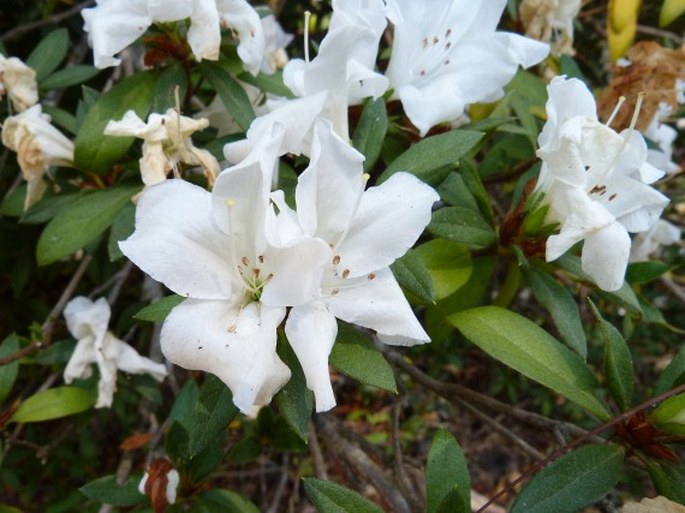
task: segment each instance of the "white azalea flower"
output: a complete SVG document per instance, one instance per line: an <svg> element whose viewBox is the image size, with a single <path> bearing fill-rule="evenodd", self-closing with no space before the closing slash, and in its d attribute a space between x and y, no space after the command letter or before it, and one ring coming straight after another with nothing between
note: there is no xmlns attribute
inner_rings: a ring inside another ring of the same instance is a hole
<svg viewBox="0 0 685 513"><path fill-rule="evenodd" d="M17 153L17 159L24 178L27 182L27 193L24 206L25 210L42 198L47 186L43 177L50 166L73 166L74 144L56 128L50 124L50 116L43 113L39 103L18 114L7 118L2 127L2 141L5 146Z"/></svg>
<svg viewBox="0 0 685 513"><path fill-rule="evenodd" d="M636 235L632 243L629 261L633 262L649 260L651 255L657 252L661 246L665 246L677 243L681 240L681 229L677 226L663 219L659 219L651 228Z"/></svg>
<svg viewBox="0 0 685 513"><path fill-rule="evenodd" d="M38 94L35 71L16 57L7 58L0 53L0 99L7 93L15 110L21 112L38 102Z"/></svg>
<svg viewBox="0 0 685 513"><path fill-rule="evenodd" d="M581 258L583 270L604 290L617 290L622 285L631 245L628 232L636 233L648 230L658 219L669 199L648 185L665 174L647 163L647 148L643 137L631 128L619 134L597 120L592 94L581 81L558 76L548 87L549 98L547 105L548 121L539 138L540 149L536 152L543 162L536 190L544 193L551 220L560 223L560 233L549 237L546 248L546 261L555 260L581 240L585 240Z"/></svg>
<svg viewBox="0 0 685 513"><path fill-rule="evenodd" d="M178 176L178 164L182 162L191 165L197 165L202 166L210 184L213 183L220 170L219 162L206 150L197 148L193 145L190 135L196 131L206 128L210 124L206 118L195 119L180 115L175 109L168 109L165 114L151 113L146 124L131 110L127 111L121 121L110 121L105 128L105 135L122 136L133 136L143 139L143 155L139 162L142 180L147 187L164 181L170 171L174 170L174 175Z"/></svg>
<svg viewBox="0 0 685 513"><path fill-rule="evenodd" d="M284 68L288 61L288 56L284 48L292 42L294 35L285 32L273 14L269 14L261 18L261 24L264 32L265 42L264 59L261 66L261 71L268 74L274 73L276 70Z"/></svg>
<svg viewBox="0 0 685 513"><path fill-rule="evenodd" d="M331 121L336 132L345 139L349 138L348 127L348 106L360 104L367 97L379 98L388 88L388 79L374 70L379 41L386 23L382 15L384 9L382 0L333 1L333 14L329 31L322 41L317 55L310 63L300 59L293 59L285 66L283 78L286 85L297 97L307 97L324 91L328 94L322 116Z"/></svg>
<svg viewBox="0 0 685 513"><path fill-rule="evenodd" d="M165 0L98 0L97 6L81 10L84 20L84 29L89 35L89 40L93 49L95 67L102 68L119 65L121 61L115 55L141 37L153 23L168 23L190 18L190 26L187 33L188 43L196 59L218 60L221 41L221 27L230 28L239 39L238 54L248 70L256 76L261 66L264 55L264 34L257 12L244 0L199 0L187 1Z"/></svg>
<svg viewBox="0 0 685 513"><path fill-rule="evenodd" d="M520 66L526 68L538 63L548 55L549 45L516 34L495 31L507 0L492 0L477 2L466 0L396 0L389 5L388 17L395 27L391 57L386 74L394 91L394 98L400 99L407 115L423 136L432 127L442 122L449 122L462 115L466 106L471 103L495 101L503 96L503 88L513 77Z"/></svg>
<svg viewBox="0 0 685 513"><path fill-rule="evenodd" d="M381 185L364 190L368 175L363 175L363 156L336 135L329 122L322 120L317 123L309 167L300 175L296 191L297 210L293 211L284 202L282 193L278 191L272 196L280 212L273 220L273 239L281 238L280 243L314 237L323 240L332 250L315 300L292 307L285 326L286 335L302 366L308 387L314 391L317 412L327 410L335 405L328 369L328 358L337 334L336 318L374 330L388 343L406 345L426 343L429 338L419 323L388 266L412 246L430 220L432 204L439 199L435 191L409 173L397 173Z"/></svg>
<svg viewBox="0 0 685 513"><path fill-rule="evenodd" d="M573 47L574 33L573 22L581 7L581 0L523 0L519 7L520 17L526 29L526 35L539 40L552 43L552 53L557 56L564 54L575 54Z"/></svg>
<svg viewBox="0 0 685 513"><path fill-rule="evenodd" d="M82 295L71 300L64 309L64 315L69 331L78 342L74 351L64 371L64 379L67 384L78 378L88 378L92 374L91 363L97 364L100 375L96 408L111 407L113 395L116 390L116 377L117 369L134 374L149 374L160 382L166 375L165 365L141 356L131 346L115 337L108 329L111 312L110 307L105 298L101 298L94 302Z"/></svg>
<svg viewBox="0 0 685 513"><path fill-rule="evenodd" d="M318 239L300 240L276 249L267 242L264 226L272 175L283 136L283 127L277 124L260 142L244 162L221 173L211 193L190 183L179 180L168 180L144 191L138 203L134 235L119 244L124 254L143 270L175 292L189 298L171 311L164 324L161 335L162 351L170 361L185 368L210 372L219 377L232 391L235 404L246 414L252 413L257 406L267 404L290 376L290 370L276 355L276 329L286 315L285 306L307 303L316 297L323 268L330 255L330 248Z"/></svg>
<svg viewBox="0 0 685 513"><path fill-rule="evenodd" d="M661 121L671 114L672 108L667 103L661 103L654 117L648 126L644 133L645 137L656 144L656 148L649 148L647 159L650 164L657 168L665 170L667 174L675 174L681 169L672 159L673 155L673 145L677 137L678 133L676 129Z"/></svg>

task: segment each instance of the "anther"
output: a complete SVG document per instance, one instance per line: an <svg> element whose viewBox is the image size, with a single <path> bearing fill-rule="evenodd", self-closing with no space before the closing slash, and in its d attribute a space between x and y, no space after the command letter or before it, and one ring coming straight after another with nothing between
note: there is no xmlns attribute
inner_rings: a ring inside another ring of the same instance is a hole
<svg viewBox="0 0 685 513"><path fill-rule="evenodd" d="M229 333L236 333L237 331L237 326L234 324L227 329L228 334Z"/></svg>
<svg viewBox="0 0 685 513"><path fill-rule="evenodd" d="M367 278L369 281L374 279L376 278L376 274L374 273L369 273L367 276Z"/></svg>
<svg viewBox="0 0 685 513"><path fill-rule="evenodd" d="M335 295L339 293L339 289L337 288L333 288L331 292L332 295Z"/></svg>
<svg viewBox="0 0 685 513"><path fill-rule="evenodd" d="M610 201L614 200L617 196L617 193L613 193L613 195L612 193L608 199Z"/></svg>
<svg viewBox="0 0 685 513"><path fill-rule="evenodd" d="M340 255L335 255L333 258L332 263L337 266L340 263L341 259Z"/></svg>
<svg viewBox="0 0 685 513"><path fill-rule="evenodd" d="M344 279L348 277L350 273L350 270L348 269L344 269L342 273L342 278Z"/></svg>
<svg viewBox="0 0 685 513"><path fill-rule="evenodd" d="M247 257L243 256L241 259L241 261L246 267L249 266L249 259L248 261Z"/></svg>
<svg viewBox="0 0 685 513"><path fill-rule="evenodd" d="M260 263L264 263L264 257L265 256L261 255L257 257L259 258L258 259Z"/></svg>

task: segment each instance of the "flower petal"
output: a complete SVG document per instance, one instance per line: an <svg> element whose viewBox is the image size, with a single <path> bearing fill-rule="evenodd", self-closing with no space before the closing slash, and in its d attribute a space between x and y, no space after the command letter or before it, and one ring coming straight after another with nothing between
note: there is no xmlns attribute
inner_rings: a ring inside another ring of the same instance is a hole
<svg viewBox="0 0 685 513"><path fill-rule="evenodd" d="M191 23L187 33L187 39L190 46L196 59L218 60L221 41L220 21L215 0L192 0L192 8Z"/></svg>
<svg viewBox="0 0 685 513"><path fill-rule="evenodd" d="M245 67L253 76L258 74L264 58L265 48L265 38L259 15L251 5L244 0L215 0L218 9L222 24L232 29L233 33L237 34L239 41L237 52Z"/></svg>
<svg viewBox="0 0 685 513"><path fill-rule="evenodd" d="M585 239L581 257L582 270L589 275L602 290L611 291L618 290L623 284L626 269L630 252L631 240L625 228L617 221L589 235Z"/></svg>
<svg viewBox="0 0 685 513"><path fill-rule="evenodd" d="M105 298L100 298L94 302L83 296L79 296L72 299L66 306L63 313L70 333L78 340L88 337L92 337L95 339L101 339L107 331L111 313L110 306Z"/></svg>
<svg viewBox="0 0 685 513"><path fill-rule="evenodd" d="M285 333L302 367L306 379L307 387L314 392L316 407L317 412L327 411L334 407L336 403L330 379L328 359L337 335L337 323L334 317L322 302L318 301L292 308L285 325Z"/></svg>
<svg viewBox="0 0 685 513"><path fill-rule="evenodd" d="M91 366L96 360L94 342L94 336L88 336L79 340L63 372L64 381L68 384L72 383L74 379L87 378L92 375L92 370Z"/></svg>
<svg viewBox="0 0 685 513"><path fill-rule="evenodd" d="M142 356L132 347L128 344L112 336L113 340L109 342L115 355L117 368L125 372L133 374L148 374L158 381L162 381L167 374L165 365L162 363L155 362L148 358Z"/></svg>
<svg viewBox="0 0 685 513"><path fill-rule="evenodd" d="M250 303L244 307L225 301L206 301L189 299L172 309L163 326L161 336L162 352L171 362L190 370L202 370L216 375L232 390L234 403L244 414L253 414L256 406L268 404L274 395L290 378L290 370L276 355L276 329L285 316L285 308L268 308L255 303Z"/></svg>
<svg viewBox="0 0 685 513"><path fill-rule="evenodd" d="M136 209L136 230L128 239L119 243L122 252L140 268L178 294L203 299L226 299L231 297L232 289L230 268L230 240L212 221L210 192L184 181L172 179L146 189L141 196Z"/></svg>

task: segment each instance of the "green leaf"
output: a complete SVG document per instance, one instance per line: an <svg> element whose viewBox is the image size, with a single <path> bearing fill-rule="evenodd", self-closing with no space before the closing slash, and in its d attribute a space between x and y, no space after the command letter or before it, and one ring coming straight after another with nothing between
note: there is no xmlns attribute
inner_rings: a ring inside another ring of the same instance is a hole
<svg viewBox="0 0 685 513"><path fill-rule="evenodd" d="M304 479L305 490L309 498L319 513L383 513L381 509L373 503L356 492L338 484L313 478Z"/></svg>
<svg viewBox="0 0 685 513"><path fill-rule="evenodd" d="M32 362L39 365L65 365L69 360L74 351L76 345L76 341L72 339L68 339L55 342L53 342L46 348L37 353Z"/></svg>
<svg viewBox="0 0 685 513"><path fill-rule="evenodd" d="M472 210L477 213L481 211L478 203L466 184L463 177L463 174L453 170L437 188L437 190L442 200L449 205L454 206L458 206Z"/></svg>
<svg viewBox="0 0 685 513"><path fill-rule="evenodd" d="M384 98L380 97L374 100L369 100L364 107L358 124L354 132L352 142L353 146L365 156L364 166L363 167L365 172L372 170L380 154L381 148L387 132L388 126L388 120Z"/></svg>
<svg viewBox="0 0 685 513"><path fill-rule="evenodd" d="M444 497L441 501L436 510L436 513L470 513L471 511L470 505L465 509L459 488L455 485Z"/></svg>
<svg viewBox="0 0 685 513"><path fill-rule="evenodd" d="M143 308L134 315L133 318L139 320L153 322L160 322L164 321L172 309L182 303L186 298L174 294L163 298Z"/></svg>
<svg viewBox="0 0 685 513"><path fill-rule="evenodd" d="M461 207L448 207L437 210L433 214L432 219L427 229L433 234L450 241L467 244L472 246L487 247L493 244L496 239L495 233L488 223L477 213L472 210Z"/></svg>
<svg viewBox="0 0 685 513"><path fill-rule="evenodd" d="M649 417L658 428L668 433L676 435L685 435L685 392L671 397L662 402L659 406L650 413Z"/></svg>
<svg viewBox="0 0 685 513"><path fill-rule="evenodd" d="M607 408L593 393L596 383L594 374L581 358L528 319L506 309L494 306L484 306L456 313L448 317L448 321L460 330L465 337L493 357L524 375L563 395L606 422L611 416Z"/></svg>
<svg viewBox="0 0 685 513"><path fill-rule="evenodd" d="M50 115L53 124L62 128L68 132L75 135L77 133L79 124L76 116L65 110L55 106L43 105L43 112Z"/></svg>
<svg viewBox="0 0 685 513"><path fill-rule="evenodd" d="M217 438L222 432L226 432L228 425L238 413L238 408L234 405L231 392L222 381L210 374L205 378L205 382L200 391L199 396L195 404L191 415L186 424L189 437L188 446L188 453L190 458L194 457Z"/></svg>
<svg viewBox="0 0 685 513"><path fill-rule="evenodd" d="M685 380L685 345L678 352L661 374L658 379L654 389L654 395L658 395L670 390Z"/></svg>
<svg viewBox="0 0 685 513"><path fill-rule="evenodd" d="M282 70L278 70L271 74L260 73L255 77L250 73L245 71L239 74L237 77L240 81L250 84L258 88L264 92L274 94L272 95L288 98L295 98L291 90L283 83L283 74Z"/></svg>
<svg viewBox="0 0 685 513"><path fill-rule="evenodd" d="M357 330L343 323L338 323L338 335L329 360L331 364L340 372L362 383L395 393L397 393L396 383L393 370L374 344Z"/></svg>
<svg viewBox="0 0 685 513"><path fill-rule="evenodd" d="M624 457L623 449L615 445L586 445L566 454L534 476L514 501L510 513L575 513L610 492L619 479Z"/></svg>
<svg viewBox="0 0 685 513"><path fill-rule="evenodd" d="M1 505L0 506L0 513L24 513L19 509L11 506ZM2 448L1 444L0 443L0 448Z"/></svg>
<svg viewBox="0 0 685 513"><path fill-rule="evenodd" d="M90 499L94 501L115 506L132 506L144 502L147 497L138 491L138 485L142 476L140 475L131 476L122 486L117 483L115 475L109 475L96 479L79 488L80 492Z"/></svg>
<svg viewBox="0 0 685 513"><path fill-rule="evenodd" d="M188 86L188 77L181 64L175 64L166 68L160 73L155 85L154 93L152 99L152 103L151 112L164 113L170 108L176 107L176 89L178 86L178 92L179 102L182 106Z"/></svg>
<svg viewBox="0 0 685 513"><path fill-rule="evenodd" d="M54 72L40 83L41 88L48 90L55 89L61 89L78 84L80 84L88 80L98 74L101 70L92 66L86 65L77 65Z"/></svg>
<svg viewBox="0 0 685 513"><path fill-rule="evenodd" d="M19 361L17 361L4 365L0 366L0 405L1 405L12 389L18 373ZM0 358L3 358L15 353L19 350L19 338L14 332L4 339L0 346Z"/></svg>
<svg viewBox="0 0 685 513"><path fill-rule="evenodd" d="M46 227L41 235L37 245L37 256L38 264L42 266L52 263L81 249L99 236L112 222L118 212L141 187L120 186L85 195L59 211Z"/></svg>
<svg viewBox="0 0 685 513"><path fill-rule="evenodd" d="M427 303L435 303L435 293L431 276L423 260L416 251L411 250L402 257L394 262L391 266L394 275L402 287L421 300Z"/></svg>
<svg viewBox="0 0 685 513"><path fill-rule="evenodd" d="M27 65L36 71L36 79L39 83L60 65L66 55L69 44L69 37L67 28L60 28L51 32L43 39L37 45L25 61Z"/></svg>
<svg viewBox="0 0 685 513"><path fill-rule="evenodd" d="M610 393L622 411L627 410L631 404L633 389L633 363L629 348L620 332L610 323L603 319L599 311L592 301L588 299L589 303L598 322L600 337L604 344L605 352L605 374Z"/></svg>
<svg viewBox="0 0 685 513"><path fill-rule="evenodd" d="M69 204L74 202L85 195L81 193L72 193L68 194L61 194L45 198L38 203L34 205L20 217L20 223L29 224L41 224L46 223L55 217L59 211Z"/></svg>
<svg viewBox="0 0 685 513"><path fill-rule="evenodd" d="M455 507L448 511L470 513L470 480L465 457L456 439L447 430L438 430L434 436L428 456L426 468L426 491L427 513L438 513L444 508L443 504L447 501ZM456 496L452 493L456 491Z"/></svg>
<svg viewBox="0 0 685 513"><path fill-rule="evenodd" d="M671 266L663 262L657 261L647 261L643 262L635 262L629 264L626 273L626 281L632 284L639 284L651 282L670 270Z"/></svg>
<svg viewBox="0 0 685 513"><path fill-rule="evenodd" d="M291 371L291 378L277 394L276 399L280 412L292 430L306 443L308 439L308 428L314 405L313 393L307 388L305 378L300 364L290 345L280 336L280 341L277 347L278 354Z"/></svg>
<svg viewBox="0 0 685 513"><path fill-rule="evenodd" d="M558 332L567 345L585 359L587 355L587 343L584 330L581 322L577 304L568 290L557 282L552 276L533 267L523 266L521 269L526 280L529 284L538 303L546 309L550 314Z"/></svg>
<svg viewBox="0 0 685 513"><path fill-rule="evenodd" d="M685 468L682 464L678 465L665 461L656 462L650 459L644 461L651 479L658 493L671 500L679 503L685 505Z"/></svg>
<svg viewBox="0 0 685 513"><path fill-rule="evenodd" d="M442 239L435 239L419 246L413 250L423 261L431 277L435 299L440 300L446 298L461 289L469 280L474 270L473 262L469 248L465 245L447 241Z"/></svg>
<svg viewBox="0 0 685 513"><path fill-rule="evenodd" d="M10 422L24 423L45 421L79 413L92 407L95 402L95 397L85 390L81 388L70 386L63 386L53 388L37 393L23 401L11 417Z"/></svg>
<svg viewBox="0 0 685 513"><path fill-rule="evenodd" d="M259 508L246 498L235 492L227 490L214 489L205 492L200 496L199 500L209 513L260 513Z"/></svg>
<svg viewBox="0 0 685 513"><path fill-rule="evenodd" d="M133 233L135 224L135 212L136 208L133 202L129 202L120 210L113 220L108 239L108 252L110 261L118 260L124 256L119 247L119 242L125 240Z"/></svg>
<svg viewBox="0 0 685 513"><path fill-rule="evenodd" d="M468 159L462 159L460 165L461 175L465 183L478 205L480 212L489 220L494 219L494 212L491 198L484 186L478 171Z"/></svg>
<svg viewBox="0 0 685 513"><path fill-rule="evenodd" d="M240 83L227 71L218 64L204 61L198 66L202 75L216 91L227 110L243 130L247 129L255 118L255 114L249 98Z"/></svg>
<svg viewBox="0 0 685 513"><path fill-rule="evenodd" d="M90 170L100 174L108 174L113 165L119 162L127 153L135 138L131 137L108 136L104 135L104 128L110 120L120 120L128 110L133 110L141 119L145 119L152 103L153 94L156 82L156 73L149 71L137 73L121 81L97 100L88 111L81 125L75 141L74 163L77 168L84 170Z"/></svg>
<svg viewBox="0 0 685 513"><path fill-rule="evenodd" d="M385 181L395 172L404 171L414 174L422 180L432 185L439 185L431 180L432 175L435 170L450 165L455 166L461 158L474 148L485 135L480 132L465 130L453 130L446 133L433 136L424 139L412 146L393 161L380 177L378 183Z"/></svg>

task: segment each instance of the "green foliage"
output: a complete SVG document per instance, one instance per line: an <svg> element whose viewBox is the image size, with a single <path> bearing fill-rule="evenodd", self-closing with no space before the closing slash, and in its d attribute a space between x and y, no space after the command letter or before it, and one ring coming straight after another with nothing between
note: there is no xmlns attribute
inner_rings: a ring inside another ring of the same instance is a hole
<svg viewBox="0 0 685 513"><path fill-rule="evenodd" d="M654 389L654 394L657 395L661 394L673 388L681 383L685 377L685 347L682 347L661 374L658 379Z"/></svg>
<svg viewBox="0 0 685 513"><path fill-rule="evenodd" d="M204 492L198 499L194 507L201 508L201 512L214 513L259 513L259 509L250 501L239 494L229 490L214 489Z"/></svg>
<svg viewBox="0 0 685 513"><path fill-rule="evenodd" d="M663 402L654 410L650 413L649 417L656 427L668 433L676 435L685 436L685 394L681 394L670 397Z"/></svg>
<svg viewBox="0 0 685 513"><path fill-rule="evenodd" d="M290 428L306 443L308 439L308 428L314 405L313 393L307 387L303 371L293 351L287 342L282 339L278 346L278 353L281 358L291 370L291 378L275 397L280 411Z"/></svg>
<svg viewBox="0 0 685 513"><path fill-rule="evenodd" d="M69 38L67 29L61 28L49 33L34 49L26 60L26 64L36 71L36 80L40 82L59 66L66 56L69 44Z"/></svg>
<svg viewBox="0 0 685 513"><path fill-rule="evenodd" d="M647 460L646 465L649 475L658 493L671 500L679 503L685 505L685 468L682 464L676 464L666 461L661 461Z"/></svg>
<svg viewBox="0 0 685 513"><path fill-rule="evenodd" d="M355 492L338 484L313 478L309 478L304 481L305 491L319 513L382 513L381 509L371 502Z"/></svg>
<svg viewBox="0 0 685 513"><path fill-rule="evenodd" d="M435 293L432 280L431 275L421 257L416 251L411 250L394 262L391 266L394 275L398 282L404 289L412 294L425 303L435 303Z"/></svg>
<svg viewBox="0 0 685 513"><path fill-rule="evenodd" d="M89 391L73 386L60 386L39 392L22 401L19 406L10 418L10 421L19 423L40 422L59 418L82 412L92 407L95 403L95 398Z"/></svg>
<svg viewBox="0 0 685 513"><path fill-rule="evenodd" d="M203 76L212 86L216 91L227 110L242 129L246 130L254 119L255 114L249 99L244 89L231 74L218 64L204 61L200 66L200 70Z"/></svg>
<svg viewBox="0 0 685 513"><path fill-rule="evenodd" d="M18 373L19 363L18 360L11 363L0 366L0 405L1 405L12 389ZM15 334L11 334L4 339L0 345L0 359L16 353L19 349L19 337Z"/></svg>
<svg viewBox="0 0 685 513"><path fill-rule="evenodd" d="M87 497L92 500L100 503L109 504L113 506L130 506L142 503L146 500L145 496L138 491L138 485L142 477L139 473L138 475L130 476L123 485L118 484L115 475L108 475L94 480L79 488L80 492Z"/></svg>
<svg viewBox="0 0 685 513"><path fill-rule="evenodd" d="M88 65L77 65L54 72L41 81L41 87L48 90L61 89L85 82L97 75L100 71L99 69Z"/></svg>
<svg viewBox="0 0 685 513"><path fill-rule="evenodd" d="M457 207L446 207L435 212L428 228L430 232L437 236L453 242L461 243L477 247L485 247L489 246L495 242L495 234L491 227L484 221L480 215L467 208Z"/></svg>
<svg viewBox="0 0 685 513"><path fill-rule="evenodd" d="M464 455L455 438L448 431L440 430L435 433L428 457L426 467L426 490L427 504L426 509L428 513L439 513L443 511L451 511L455 513L466 513L470 511L470 480L466 461Z"/></svg>
<svg viewBox="0 0 685 513"><path fill-rule="evenodd" d="M143 308L134 315L134 318L138 320L153 322L159 322L164 321L172 309L182 303L185 298L178 295L169 295Z"/></svg>
<svg viewBox="0 0 685 513"><path fill-rule="evenodd" d="M367 101L363 109L361 117L353 135L352 142L353 146L361 153L365 156L364 167L364 172L370 172L373 168L380 155L382 144L388 129L388 121L385 102L382 98Z"/></svg>

